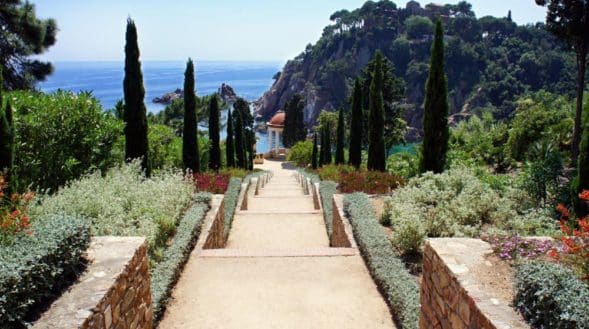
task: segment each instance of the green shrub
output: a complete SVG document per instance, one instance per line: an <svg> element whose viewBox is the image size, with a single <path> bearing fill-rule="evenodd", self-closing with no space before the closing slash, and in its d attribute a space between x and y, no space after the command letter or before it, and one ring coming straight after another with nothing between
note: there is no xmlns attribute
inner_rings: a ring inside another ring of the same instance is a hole
<svg viewBox="0 0 589 329"><path fill-rule="evenodd" d="M406 152L399 152L392 155L388 157L387 162L387 169L390 173L398 175L406 179L408 179L419 175L419 155Z"/></svg>
<svg viewBox="0 0 589 329"><path fill-rule="evenodd" d="M353 173L357 171L354 166L344 165L326 165L317 170L320 180L328 180L336 182L341 182L340 176L344 174L348 174Z"/></svg>
<svg viewBox="0 0 589 329"><path fill-rule="evenodd" d="M57 294L68 282L67 278L74 279L81 262L81 256L88 247L90 239L88 223L85 219L57 215L40 217L35 220L31 229L35 233L31 236L25 235L19 236L10 246L0 246L0 323L8 325L12 323L18 326L36 304Z"/></svg>
<svg viewBox="0 0 589 329"><path fill-rule="evenodd" d="M225 241L228 238L236 209L238 201L242 183L242 179L234 177L233 176L230 180L227 190L224 195L224 231Z"/></svg>
<svg viewBox="0 0 589 329"><path fill-rule="evenodd" d="M297 166L306 167L311 163L312 159L312 155L313 143L310 141L300 141L290 148L288 154L287 160L295 163Z"/></svg>
<svg viewBox="0 0 589 329"><path fill-rule="evenodd" d="M321 199L324 219L328 236L330 239L332 234L333 229L332 224L332 210L333 202L332 204L333 195L337 193L337 183L330 181L321 181L319 187L319 191Z"/></svg>
<svg viewBox="0 0 589 329"><path fill-rule="evenodd" d="M567 329L575 328L582 329L589 329L589 288L577 278L573 272L561 265L550 263L534 261L523 263L517 267L515 275L515 284L516 294L514 302L515 306L529 323L536 328Z"/></svg>
<svg viewBox="0 0 589 329"><path fill-rule="evenodd" d="M209 210L210 206L211 194L202 193L195 195L195 204L186 211L178 226L176 234L171 244L166 251L162 261L155 266L151 273L151 282L152 302L154 313L154 321L164 314L163 313L166 304L172 289L178 278L188 258L198 239L205 214Z"/></svg>
<svg viewBox="0 0 589 329"><path fill-rule="evenodd" d="M15 110L16 148L16 167L21 186L25 187L31 184L36 188L44 189L49 188L54 190L67 182L97 169L105 170L116 163L117 158L112 155L113 147L122 133L123 124L112 115L105 112L98 101L89 93L76 94L64 91L59 91L53 94L46 94L28 91L12 92L9 97Z"/></svg>
<svg viewBox="0 0 589 329"><path fill-rule="evenodd" d="M402 329L418 328L419 308L419 289L415 280L409 273L402 262L395 254L389 241L375 217L374 211L367 195L360 193L346 195L344 202L344 207L353 228L354 235L372 276L384 295L394 315Z"/></svg>
<svg viewBox="0 0 589 329"><path fill-rule="evenodd" d="M39 203L30 207L31 217L47 214L64 214L88 218L91 222L92 235L139 236L145 236L148 242L151 260L157 262L161 257L166 247L167 240L176 229L176 225L182 213L191 202L193 191L193 185L187 180L180 171L162 171L147 179L141 174L139 161L110 169L103 178L100 172L96 172L76 181L71 182L54 195L39 195Z"/></svg>
<svg viewBox="0 0 589 329"><path fill-rule="evenodd" d="M389 222L393 229L392 243L403 253L417 251L426 237L479 236L484 229L489 229L496 233L517 233L521 235L554 235L557 229L556 222L550 215L552 210L545 208L536 208L536 203L526 192L512 188L507 188L503 191L494 190L475 176L471 169L457 168L441 174L426 173L421 177L410 180L407 186L399 189L390 197L385 199L384 223Z"/></svg>

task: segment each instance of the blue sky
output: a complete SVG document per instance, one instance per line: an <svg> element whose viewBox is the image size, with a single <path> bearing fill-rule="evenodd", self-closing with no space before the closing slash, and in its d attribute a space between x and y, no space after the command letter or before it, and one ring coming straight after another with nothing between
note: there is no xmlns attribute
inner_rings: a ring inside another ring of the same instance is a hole
<svg viewBox="0 0 589 329"><path fill-rule="evenodd" d="M307 44L316 42L320 36L323 28L329 23L329 15L340 9L355 9L363 4L364 0L180 0L167 2L155 0L32 0L40 17L51 17L56 19L60 28L57 44L41 57L52 61L87 60L123 60L125 21L130 15L138 26L140 46L143 60L185 60L188 56L200 60L286 61L301 52ZM521 24L544 20L545 10L535 4L535 0L470 0L478 17L489 15L504 17L511 8L514 20ZM400 6L405 6L407 1L394 1ZM443 3L456 3L459 1L446 1ZM432 1L420 1L423 5Z"/></svg>

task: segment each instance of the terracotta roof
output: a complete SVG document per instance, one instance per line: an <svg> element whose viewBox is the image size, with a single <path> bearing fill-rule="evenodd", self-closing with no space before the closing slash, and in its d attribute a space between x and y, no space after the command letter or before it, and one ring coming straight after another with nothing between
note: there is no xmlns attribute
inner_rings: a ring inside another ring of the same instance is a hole
<svg viewBox="0 0 589 329"><path fill-rule="evenodd" d="M284 111L278 111L270 120L268 123L268 125L275 126L284 126L285 116L285 115Z"/></svg>

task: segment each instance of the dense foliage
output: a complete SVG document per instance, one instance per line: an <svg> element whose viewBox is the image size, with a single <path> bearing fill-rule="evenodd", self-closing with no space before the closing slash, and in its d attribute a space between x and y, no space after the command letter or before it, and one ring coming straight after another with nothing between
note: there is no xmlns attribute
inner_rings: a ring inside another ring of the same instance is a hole
<svg viewBox="0 0 589 329"><path fill-rule="evenodd" d="M274 94L265 98L268 102L266 111L276 110L278 104L283 104L295 93L302 93L309 99L313 99L316 105L310 116L313 120L325 108L335 109L345 105L353 89L353 79L361 73L378 49L394 64L395 71L405 82L405 96L408 103L414 105L405 112L410 127L420 128L425 87L428 69L429 51L433 38L432 20L439 15L444 16L446 45L445 50L448 84L449 113L476 113L482 109L490 110L496 118L508 118L515 109L515 99L527 92L542 90L567 95L574 95L576 67L573 53L562 51L566 44L548 32L544 24L519 26L508 18L487 16L477 18L468 2L457 11L452 4L421 7L414 2L402 9L391 1L368 1L360 8L351 11L341 10L331 16L332 24L326 27L320 40L315 45L310 45L298 56L287 63L272 88Z"/></svg>
<svg viewBox="0 0 589 329"><path fill-rule="evenodd" d="M82 179L70 182L55 195L40 195L38 204L30 207L31 218L52 214L61 214L77 216L82 216L91 221L92 235L143 236L147 238L151 262L160 261L166 246L167 239L175 232L177 222L181 214L192 201L193 186L184 177L181 171L164 171L156 173L148 180L141 171L140 164L136 161L132 163L113 168L103 175L99 172L92 173Z"/></svg>
<svg viewBox="0 0 589 329"><path fill-rule="evenodd" d="M288 153L287 160L293 162L300 167L306 167L311 164L312 164L313 160L313 156L317 151L316 147L316 143L315 144L308 141L302 141L295 144L290 148ZM316 137L313 139L316 141Z"/></svg>
<svg viewBox="0 0 589 329"><path fill-rule="evenodd" d="M167 302L170 296L171 291L181 272L199 236L205 215L209 208L211 196L203 192L195 197L195 204L188 209L178 224L177 231L161 262L154 267L151 273L151 287L153 311L153 316L156 321L162 316Z"/></svg>
<svg viewBox="0 0 589 329"><path fill-rule="evenodd" d="M34 188L55 190L60 186L96 169L104 171L114 165L118 160L112 154L113 148L123 129L123 124L111 115L104 112L97 100L88 93L74 94L70 92L60 91L53 94L20 91L9 94L9 98L15 109L14 118L16 133L16 174L22 188L32 185Z"/></svg>
<svg viewBox="0 0 589 329"><path fill-rule="evenodd" d="M33 235L21 235L10 245L0 247L0 297L0 321L4 328L20 327L26 319L27 313L40 303L56 295L75 278L80 268L82 256L89 244L90 238L88 222L82 218L58 215L37 216L31 228Z"/></svg>
<svg viewBox="0 0 589 329"><path fill-rule="evenodd" d="M224 210L224 235L226 241L228 238L236 210L242 183L242 179L236 177L232 177L229 182L227 190L225 193L224 200L225 209ZM251 176L244 179L248 181L251 178Z"/></svg>
<svg viewBox="0 0 589 329"><path fill-rule="evenodd" d="M31 89L37 81L43 81L53 70L51 63L39 61L38 56L46 51L55 44L58 28L54 19L39 19L35 12L35 6L27 1L12 0L4 1L0 4L0 48L0 72L5 80L0 85L0 89L6 87L10 90L21 89Z"/></svg>
<svg viewBox="0 0 589 329"><path fill-rule="evenodd" d="M137 29L133 20L128 17L126 31L125 58L125 75L123 83L124 98L125 146L125 158L128 162L137 159L141 159L142 168L145 172L146 176L150 177L150 171L148 159L148 133L146 112L146 108L144 102L145 90L143 84L143 77L141 69L141 64L139 59L140 55L138 44Z"/></svg>
<svg viewBox="0 0 589 329"><path fill-rule="evenodd" d="M553 328L557 329L574 328L584 329L589 328L589 289L585 284L578 280L572 272L561 265L534 261L532 262L525 262L518 266L515 275L515 287L516 293L514 302L515 306L529 323L536 328Z"/></svg>
<svg viewBox="0 0 589 329"><path fill-rule="evenodd" d="M0 173L3 174L8 181L9 185L7 187L7 194L11 194L11 192L16 190L17 184L14 170L15 152L15 132L12 107L9 100L5 106L4 104L2 86L3 86L2 79L2 70L0 66Z"/></svg>
<svg viewBox="0 0 589 329"><path fill-rule="evenodd" d="M378 223L369 199L364 193L348 194L344 199L344 208L352 226L354 235L371 274L390 307L393 314L401 328L406 329L411 328L418 329L419 307L419 288L413 277L409 273L402 262L396 255L386 235Z"/></svg>

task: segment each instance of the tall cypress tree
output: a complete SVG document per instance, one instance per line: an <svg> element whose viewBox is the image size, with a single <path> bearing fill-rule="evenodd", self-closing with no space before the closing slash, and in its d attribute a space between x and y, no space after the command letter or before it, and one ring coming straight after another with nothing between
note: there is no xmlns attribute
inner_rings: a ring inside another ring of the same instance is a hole
<svg viewBox="0 0 589 329"><path fill-rule="evenodd" d="M220 169L221 160L220 141L220 116L218 99L216 94L211 97L208 110L209 110L209 127L208 125L210 147L209 158L209 162L208 166L210 170L217 171Z"/></svg>
<svg viewBox="0 0 589 329"><path fill-rule="evenodd" d="M317 133L315 132L313 136L313 141L312 158L311 163L312 165L312 169L317 169L318 167L318 158L317 160L318 152L318 142Z"/></svg>
<svg viewBox="0 0 589 329"><path fill-rule="evenodd" d="M440 173L444 171L448 146L449 133L448 122L448 117L449 107L447 97L447 82L444 70L444 47L443 30L441 20L436 21L435 36L431 51L430 68L429 76L426 86L425 101L423 123L424 136L422 149L423 151L420 167L421 172L433 171L435 173Z"/></svg>
<svg viewBox="0 0 589 329"><path fill-rule="evenodd" d="M363 128L363 110L362 106L363 102L362 95L362 86L359 78L357 78L355 82L352 100L350 134L349 157L349 164L357 168L357 170L360 166L362 161L362 152Z"/></svg>
<svg viewBox="0 0 589 329"><path fill-rule="evenodd" d="M255 156L253 148L253 144L255 143L255 134L252 130L248 128L246 131L246 139L245 137L246 144L245 148L247 152L246 163L246 169L249 170L253 170L253 161Z"/></svg>
<svg viewBox="0 0 589 329"><path fill-rule="evenodd" d="M298 142L306 139L307 132L305 127L304 118L304 103L301 95L295 94L287 103L285 106L285 118L283 136L283 140L285 147L289 148Z"/></svg>
<svg viewBox="0 0 589 329"><path fill-rule="evenodd" d="M148 163L148 130L146 114L146 108L144 102L145 91L143 84L143 78L141 70L141 64L139 60L140 54L137 37L137 30L134 21L128 17L126 31L125 60L125 75L123 84L124 88L125 110L124 116L125 126L125 157L127 161L139 158L141 158L141 166L148 178L150 174L150 169Z"/></svg>
<svg viewBox="0 0 589 329"><path fill-rule="evenodd" d="M575 207L575 212L578 218L582 218L589 215L589 206L586 202L582 202L579 198L579 194L585 190L589 190L589 104L584 104L584 110L582 131L582 135L580 145L580 150L578 160L577 177L573 180L572 189L573 194L572 197Z"/></svg>
<svg viewBox="0 0 589 329"><path fill-rule="evenodd" d="M233 121L232 117L231 112L232 111L228 110L227 119L227 126L226 149L226 159L227 167L235 167L235 155L234 140Z"/></svg>
<svg viewBox="0 0 589 329"><path fill-rule="evenodd" d="M235 123L235 146L237 167L244 169L246 164L245 157L246 156L245 151L244 131L243 127L244 127L242 116L240 111L235 110L233 119Z"/></svg>
<svg viewBox="0 0 589 329"><path fill-rule="evenodd" d="M332 163L331 137L331 127L329 122L326 122L324 126L323 127L324 130L323 135L322 145L321 146L323 154L323 159L322 164L324 165L328 165Z"/></svg>
<svg viewBox="0 0 589 329"><path fill-rule="evenodd" d="M369 114L369 136L368 159L367 165L369 170L385 171L386 167L384 133L384 102L382 90L383 90L383 63L382 54L377 50L375 57L375 68L374 75L371 82L370 89Z"/></svg>
<svg viewBox="0 0 589 329"><path fill-rule="evenodd" d="M195 91L194 64L189 58L186 67L184 83L184 114L183 137L183 158L184 168L194 172L199 172L200 169L198 149L197 128L196 102Z"/></svg>
<svg viewBox="0 0 589 329"><path fill-rule="evenodd" d="M342 107L339 111L337 131L336 149L335 160L335 164L339 165L345 163L344 155L345 135L345 129L344 112Z"/></svg>

